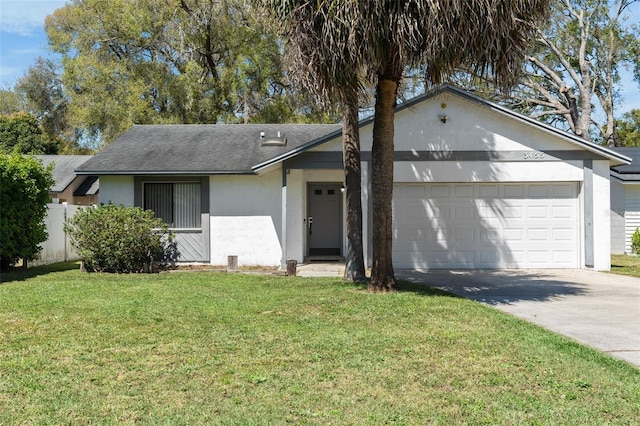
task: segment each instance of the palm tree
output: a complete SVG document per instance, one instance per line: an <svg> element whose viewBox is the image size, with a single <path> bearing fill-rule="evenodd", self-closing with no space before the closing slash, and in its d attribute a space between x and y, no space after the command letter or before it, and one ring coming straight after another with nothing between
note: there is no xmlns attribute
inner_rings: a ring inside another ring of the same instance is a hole
<svg viewBox="0 0 640 426"><path fill-rule="evenodd" d="M426 66L428 82L438 83L443 77L461 67L467 68L476 75L492 79L501 87L508 88L516 81L525 55L525 49L535 33L535 24L548 15L549 0L407 0L403 1L385 0L371 0L360 4L367 4L363 16L371 23L361 26L370 32L364 36L363 55L375 74L376 92L372 155L373 262L371 279L367 289L377 292L393 291L396 285L392 263L392 213L394 146L394 114L399 83L407 66Z"/></svg>
<svg viewBox="0 0 640 426"><path fill-rule="evenodd" d="M293 79L315 94L321 102L339 102L343 109L342 130L344 175L345 173L347 246L346 261L344 279L356 282L366 282L362 238L361 165L358 115L359 97L363 87L361 83L362 66L359 52L363 31L358 29L356 24L362 21L355 8L339 7L332 1L262 0L262 5L283 25L288 44L287 55L295 70L292 74Z"/></svg>
<svg viewBox="0 0 640 426"><path fill-rule="evenodd" d="M366 70L368 81L375 82L376 92L372 155L373 261L371 279L367 289L376 292L392 291L396 287L392 262L392 212L394 145L394 116L398 86L407 67L426 66L426 79L431 83L438 83L445 76L463 67L478 76L493 79L499 87L509 88L517 79L526 48L535 33L535 24L548 15L549 0L271 0L264 0L281 18L286 16L289 41L295 49L292 56L298 65L298 70L310 85L329 93L340 93L344 109L355 108L345 93L357 92L360 72ZM350 164L345 153L345 175ZM344 144L356 148L355 142L346 140Z"/></svg>

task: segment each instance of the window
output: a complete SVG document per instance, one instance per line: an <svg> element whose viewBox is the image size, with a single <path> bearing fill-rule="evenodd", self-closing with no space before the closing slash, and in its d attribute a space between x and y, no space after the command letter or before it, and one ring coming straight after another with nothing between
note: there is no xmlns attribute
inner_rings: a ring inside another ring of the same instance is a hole
<svg viewBox="0 0 640 426"><path fill-rule="evenodd" d="M201 187L200 183L189 182L181 183L144 183L144 209L153 211L156 217L161 219L172 228L201 228Z"/></svg>

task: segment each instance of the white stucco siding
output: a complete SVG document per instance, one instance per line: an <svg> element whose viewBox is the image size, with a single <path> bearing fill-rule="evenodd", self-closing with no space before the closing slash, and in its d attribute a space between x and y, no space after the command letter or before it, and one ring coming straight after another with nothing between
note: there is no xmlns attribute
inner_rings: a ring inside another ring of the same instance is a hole
<svg viewBox="0 0 640 426"><path fill-rule="evenodd" d="M611 180L610 198L611 202L611 248L612 254L625 254L625 186L620 182Z"/></svg>
<svg viewBox="0 0 640 426"><path fill-rule="evenodd" d="M631 238L636 229L640 226L640 185L624 185L625 203L625 250L628 254L632 253L631 244Z"/></svg>
<svg viewBox="0 0 640 426"><path fill-rule="evenodd" d="M555 135L526 123L452 94L441 94L424 102L397 112L395 118L395 135L394 139L396 151L409 151L413 149L429 151L511 151L580 150L581 148L572 143L563 141ZM360 134L362 151L371 151L373 124L369 124L361 129ZM441 123L440 115L447 115L447 123ZM442 104L446 104L446 108L442 108Z"/></svg>
<svg viewBox="0 0 640 426"><path fill-rule="evenodd" d="M324 170L320 169L318 170L304 170L304 179L305 183L316 182L326 183L329 182L344 182L344 175L342 170Z"/></svg>
<svg viewBox="0 0 640 426"><path fill-rule="evenodd" d="M306 208L304 184L304 172L301 170L290 170L287 176L286 199L286 209L287 223L286 232L287 236L286 255L286 259L294 259L301 263L304 258L304 247L306 223L305 219L306 213Z"/></svg>
<svg viewBox="0 0 640 426"><path fill-rule="evenodd" d="M238 265L247 265L279 266L282 258L282 178L281 169L259 176L214 176L210 177L211 245L211 264L227 264L227 255L238 255Z"/></svg>
<svg viewBox="0 0 640 426"><path fill-rule="evenodd" d="M320 152L337 151L342 152L342 137L336 138L323 143L320 145L313 148L308 151L310 152Z"/></svg>
<svg viewBox="0 0 640 426"><path fill-rule="evenodd" d="M584 208L591 208L593 212L593 268L596 270L611 270L611 259L610 206L610 183L609 176L610 172L609 161L605 160L593 161L593 205Z"/></svg>
<svg viewBox="0 0 640 426"><path fill-rule="evenodd" d="M238 256L238 263L241 266L253 265L279 267L282 255L282 251L274 222L270 216L211 216L211 265L227 265L228 256L233 255Z"/></svg>
<svg viewBox="0 0 640 426"><path fill-rule="evenodd" d="M100 181L99 202L105 204L111 203L119 205L130 206L134 206L134 180L133 176L100 176Z"/></svg>
<svg viewBox="0 0 640 426"><path fill-rule="evenodd" d="M583 181L583 175L582 162L496 162L473 161L465 162L397 162L394 166L394 182L401 182L533 182L556 181Z"/></svg>

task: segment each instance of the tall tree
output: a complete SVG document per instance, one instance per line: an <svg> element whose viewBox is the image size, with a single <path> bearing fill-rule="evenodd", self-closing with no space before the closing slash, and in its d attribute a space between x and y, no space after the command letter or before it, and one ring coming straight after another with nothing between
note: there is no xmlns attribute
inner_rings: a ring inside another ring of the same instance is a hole
<svg viewBox="0 0 640 426"><path fill-rule="evenodd" d="M343 167L345 176L347 248L344 279L357 282L366 282L364 266L361 191L361 164L358 116L359 106L359 95L362 91L362 64L359 50L364 32L357 27L362 23L359 14L359 10L354 4L334 2L316 2L289 0L263 0L262 4L267 6L267 12L271 12L283 26L285 38L288 42L287 48L288 56L293 66L292 74L296 76L297 83L309 88L317 97L321 103L338 102L342 107L342 131Z"/></svg>
<svg viewBox="0 0 640 426"><path fill-rule="evenodd" d="M622 146L631 146L640 147L640 109L634 109L624 114L620 120L616 120L616 126L618 130L618 135Z"/></svg>
<svg viewBox="0 0 640 426"><path fill-rule="evenodd" d="M18 93L16 91L9 88L0 89L0 115L9 115L18 112L27 110L27 103L25 99Z"/></svg>
<svg viewBox="0 0 640 426"><path fill-rule="evenodd" d="M51 47L62 56L63 73L61 79L69 99L68 114L71 125L84 131L83 140L111 141L134 123L188 123L249 122L255 115L260 120L296 115L299 111L295 109L289 115L281 109L291 104L283 101L291 91L280 63L281 53L278 41L251 8L248 0L138 0L134 2L123 0L72 0L46 19L46 28ZM270 113L260 116L260 112L270 108Z"/></svg>
<svg viewBox="0 0 640 426"><path fill-rule="evenodd" d="M553 3L552 17L546 26L540 26L537 35L537 43L528 58L527 76L513 94L511 103L533 117L542 119L555 125L566 128L584 139L598 141L610 146L620 145L615 125L616 106L620 101L620 71L622 67L635 67L636 78L640 78L640 35L638 31L638 18L633 16L631 6L639 0L563 0Z"/></svg>
<svg viewBox="0 0 640 426"><path fill-rule="evenodd" d="M492 77L499 86L508 87L513 84L524 59L526 48L534 32L534 23L547 15L549 1L537 0L515 1L479 1L464 0L444 2L433 0L417 0L404 2L373 0L368 2L363 18L370 22L362 49L377 79L372 153L373 243L373 264L369 290L379 292L392 291L395 287L395 278L392 263L392 218L394 135L394 115L399 83L406 67L426 65L428 81L439 82L442 76L453 72L459 66L466 66L476 75Z"/></svg>
<svg viewBox="0 0 640 426"><path fill-rule="evenodd" d="M36 118L28 113L19 112L8 115L0 115L0 152L7 154L14 152L22 154L57 154L59 149L57 141L48 139L44 134Z"/></svg>
<svg viewBox="0 0 640 426"><path fill-rule="evenodd" d="M34 65L30 66L26 73L18 82L15 89L16 92L24 95L30 112L37 117L47 138L64 137L71 141L76 141L76 136L68 124L67 113L68 99L65 95L58 68L55 62L38 57Z"/></svg>

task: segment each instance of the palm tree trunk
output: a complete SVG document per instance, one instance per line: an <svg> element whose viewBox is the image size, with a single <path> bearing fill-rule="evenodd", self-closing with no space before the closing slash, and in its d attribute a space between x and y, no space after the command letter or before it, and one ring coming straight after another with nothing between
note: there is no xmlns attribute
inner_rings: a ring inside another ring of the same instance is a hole
<svg viewBox="0 0 640 426"><path fill-rule="evenodd" d="M343 116L342 132L343 138L343 156L346 192L346 220L347 248L344 280L356 282L366 282L366 277L364 267L362 217L361 186L361 162L358 115L358 94L356 90L347 89L342 92Z"/></svg>
<svg viewBox="0 0 640 426"><path fill-rule="evenodd" d="M392 235L393 229L392 214L394 150L394 119L396 100L399 79L393 72L386 72L379 76L376 91L376 100L373 131L372 164L373 254L373 260L371 278L368 287L368 291L379 292L395 291L395 279L392 261Z"/></svg>

